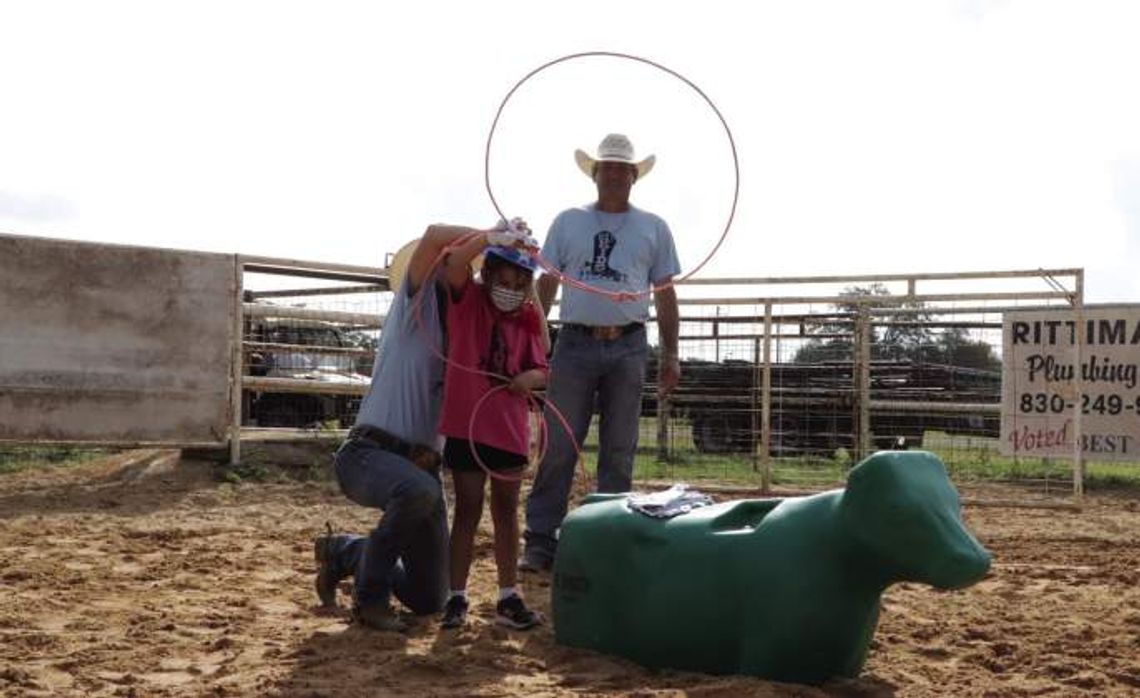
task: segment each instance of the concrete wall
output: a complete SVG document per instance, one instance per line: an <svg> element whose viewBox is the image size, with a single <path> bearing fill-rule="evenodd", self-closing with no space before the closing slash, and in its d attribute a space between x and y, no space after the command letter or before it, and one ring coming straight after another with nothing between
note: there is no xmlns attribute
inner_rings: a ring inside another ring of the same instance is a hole
<svg viewBox="0 0 1140 698"><path fill-rule="evenodd" d="M0 440L200 443L225 441L230 420L231 341L234 330L236 259L232 256L0 235Z"/></svg>

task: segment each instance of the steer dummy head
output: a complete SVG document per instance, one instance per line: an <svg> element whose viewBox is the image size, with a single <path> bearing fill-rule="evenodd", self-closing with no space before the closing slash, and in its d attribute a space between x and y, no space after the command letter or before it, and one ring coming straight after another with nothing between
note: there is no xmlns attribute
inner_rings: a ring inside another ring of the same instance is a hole
<svg viewBox="0 0 1140 698"><path fill-rule="evenodd" d="M841 503L844 528L862 554L859 558L869 576L887 581L916 581L947 590L969 586L984 577L990 566L990 556L961 522L959 498L940 460L929 452L877 452L852 469Z"/></svg>

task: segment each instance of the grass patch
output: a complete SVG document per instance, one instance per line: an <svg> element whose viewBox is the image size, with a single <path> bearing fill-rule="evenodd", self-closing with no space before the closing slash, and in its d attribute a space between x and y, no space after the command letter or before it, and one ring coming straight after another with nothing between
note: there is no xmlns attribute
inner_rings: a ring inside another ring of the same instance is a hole
<svg viewBox="0 0 1140 698"><path fill-rule="evenodd" d="M77 465L101 456L117 452L113 449L60 446L0 446L0 474L6 474L34 467L65 465Z"/></svg>
<svg viewBox="0 0 1140 698"><path fill-rule="evenodd" d="M642 445L635 456L633 476L635 480L665 480L677 482L714 482L758 488L762 485L762 474L757 468L760 462L744 454L715 455L701 453L692 448L684 449L673 447L666 461L658 460L656 448ZM772 485L788 487L825 487L841 485L845 481L847 472L853 464L845 451L841 450L829 458L813 456L772 459ZM585 469L593 477L597 476L597 446L588 445L583 448L582 457Z"/></svg>
<svg viewBox="0 0 1140 698"><path fill-rule="evenodd" d="M1043 481L1063 484L1072 483L1072 461L1064 458L1030 458L1005 456L999 453L998 440L993 438L954 436L939 432L926 432L923 448L937 454L943 461L955 480ZM1140 463L1086 461L1085 486L1087 490L1140 488Z"/></svg>
<svg viewBox="0 0 1140 698"><path fill-rule="evenodd" d="M217 481L233 484L239 484L245 482L282 482L297 481L304 482L329 480L331 476L327 463L327 456L320 456L303 463L291 463L283 464L273 457L272 453L254 451L243 456L242 460L237 464L223 463L216 465L213 472Z"/></svg>
<svg viewBox="0 0 1140 698"><path fill-rule="evenodd" d="M1000 455L997 438L951 435L929 430L924 436L922 449L932 452L941 459L955 482L981 481L1027 483L1055 483L1061 490L1072 486L1072 465L1070 460L1061 458L1017 458ZM753 466L759 462L747 454L704 454L695 449L688 423L677 419L670 426L669 453L667 461L658 460L656 446L657 428L655 418L642 418L639 445L634 466L634 480L713 481L759 487L762 475ZM844 449L838 449L834 454L772 458L772 483L777 486L794 487L838 486L845 482L847 471L856 463ZM1140 490L1140 463L1086 461L1085 490ZM582 455L588 472L596 476L597 445L596 424L587 436Z"/></svg>

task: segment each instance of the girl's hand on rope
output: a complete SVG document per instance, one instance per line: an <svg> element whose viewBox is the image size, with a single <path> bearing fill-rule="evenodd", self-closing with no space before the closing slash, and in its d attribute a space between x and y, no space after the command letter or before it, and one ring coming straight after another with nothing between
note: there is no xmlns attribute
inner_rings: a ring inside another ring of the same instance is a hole
<svg viewBox="0 0 1140 698"><path fill-rule="evenodd" d="M542 370L532 369L518 374L513 377L507 386L509 391L515 394L524 396L530 396L532 390L542 387L545 381L545 374Z"/></svg>
<svg viewBox="0 0 1140 698"><path fill-rule="evenodd" d="M524 219L516 217L509 220L501 219L496 226L489 231L486 236L487 244L508 247L515 247L525 249L538 250L538 241L532 236L531 231Z"/></svg>
<svg viewBox="0 0 1140 698"><path fill-rule="evenodd" d="M530 390L524 381L519 380L519 376L512 379L508 386L509 391L513 394L524 396L530 395Z"/></svg>

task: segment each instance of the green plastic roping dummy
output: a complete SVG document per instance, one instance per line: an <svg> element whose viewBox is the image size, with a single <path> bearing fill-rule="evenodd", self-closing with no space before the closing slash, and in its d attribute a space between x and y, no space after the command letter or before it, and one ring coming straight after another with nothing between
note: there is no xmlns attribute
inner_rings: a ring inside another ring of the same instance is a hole
<svg viewBox="0 0 1140 698"><path fill-rule="evenodd" d="M780 681L819 684L833 677L856 677L863 666L878 619L881 593L893 582L922 582L944 590L966 587L982 579L989 569L990 555L961 523L959 498L938 458L927 452L879 452L851 469L846 488L806 497L742 500L712 505L668 519L655 519L630 509L627 495L595 495L566 518L561 529L552 590L555 631L558 643L620 655L647 666L722 674L741 673Z"/></svg>

